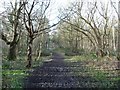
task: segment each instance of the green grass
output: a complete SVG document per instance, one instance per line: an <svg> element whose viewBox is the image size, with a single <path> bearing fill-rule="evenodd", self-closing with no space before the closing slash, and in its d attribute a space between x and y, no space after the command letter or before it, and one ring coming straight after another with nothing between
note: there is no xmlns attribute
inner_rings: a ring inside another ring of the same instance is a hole
<svg viewBox="0 0 120 90"><path fill-rule="evenodd" d="M22 88L23 86L23 78L27 76L29 74L25 73L25 70L4 70L2 71L3 81L3 88Z"/></svg>
<svg viewBox="0 0 120 90"><path fill-rule="evenodd" d="M69 56L68 59L65 60L68 62L70 61L75 62L79 62L77 63L84 62L89 62L87 63L82 63L86 65L83 66L85 66L84 70L79 72L76 72L72 71L76 74L75 75L79 76L77 75L84 75L82 74L86 75L84 76L89 75L99 82L99 86L97 87L104 88L112 88L117 87L117 85L116 81L117 83L120 79L120 78L115 77L117 78L110 78L109 80L108 75L111 75L113 73L111 71L107 71L107 74L106 71L102 70L95 70L95 68L92 64L90 67L88 63L92 61L99 62L97 61L101 61L105 58L100 58L99 56L98 59L95 55L91 54L90 55L86 55L74 56L73 57ZM95 62L94 64L96 64ZM84 71L85 70L87 71Z"/></svg>
<svg viewBox="0 0 120 90"><path fill-rule="evenodd" d="M98 58L93 54L88 54L90 55L86 55L74 56L72 57L71 60L76 61L86 61L97 60Z"/></svg>
<svg viewBox="0 0 120 90"><path fill-rule="evenodd" d="M25 65L26 67L26 57L17 57L19 58L15 61L8 61L7 58L3 58L2 65L2 79L3 77L2 83L3 87L1 88L16 88L16 90L21 89L22 89L23 85L23 81L25 77L29 75L29 74L25 72L29 71L34 68L38 66L42 65L42 62L50 57L41 57L40 60L35 61L33 56L33 60L34 60L32 63L32 67L30 69L26 69Z"/></svg>
<svg viewBox="0 0 120 90"><path fill-rule="evenodd" d="M103 71L96 70L93 70L89 71L92 75L97 81L101 82L100 85L100 87L109 88L116 88L117 87L117 83L119 79L115 78L108 78L108 74L107 74Z"/></svg>

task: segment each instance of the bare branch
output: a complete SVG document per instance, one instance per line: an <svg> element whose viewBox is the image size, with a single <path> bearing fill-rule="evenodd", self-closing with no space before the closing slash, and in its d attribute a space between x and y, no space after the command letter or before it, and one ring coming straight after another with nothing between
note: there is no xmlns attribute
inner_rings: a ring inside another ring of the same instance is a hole
<svg viewBox="0 0 120 90"><path fill-rule="evenodd" d="M9 45L12 43L8 41L6 36L2 33L1 32L2 40L4 40L8 46Z"/></svg>

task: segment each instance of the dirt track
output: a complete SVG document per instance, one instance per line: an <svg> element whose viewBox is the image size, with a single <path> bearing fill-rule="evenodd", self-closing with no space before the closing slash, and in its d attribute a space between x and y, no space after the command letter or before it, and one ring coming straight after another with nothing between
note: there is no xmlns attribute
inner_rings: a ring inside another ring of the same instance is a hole
<svg viewBox="0 0 120 90"><path fill-rule="evenodd" d="M42 66L38 67L31 73L29 77L26 78L24 86L25 90L29 90L29 88L87 88L87 87L91 88L92 87L96 87L98 86L100 82L99 82L92 77L83 74L86 73L85 67L84 67L83 63L79 62L80 63L76 62L70 62L69 64L64 61L64 57L61 55L56 53L51 57L52 61L50 61L44 62ZM82 74L80 75L75 75L75 71L76 73L78 72ZM50 89L46 89L48 90Z"/></svg>

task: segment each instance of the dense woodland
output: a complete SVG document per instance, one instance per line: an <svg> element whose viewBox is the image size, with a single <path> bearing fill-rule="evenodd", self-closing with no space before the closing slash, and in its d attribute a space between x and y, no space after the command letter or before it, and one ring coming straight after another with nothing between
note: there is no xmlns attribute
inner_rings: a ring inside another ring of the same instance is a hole
<svg viewBox="0 0 120 90"><path fill-rule="evenodd" d="M18 63L16 64L19 64L18 60L19 61L25 63L23 64L24 69L28 69L32 68L35 62L42 62L41 58L44 57L51 56L53 52L58 52L62 53L67 57L82 56L87 55L91 55L89 59L91 60L94 57L98 58L102 58L107 57L108 62L113 59L113 61L119 61L120 59L120 33L119 29L120 17L118 9L120 5L119 6L120 2L114 2L110 1L105 4L106 3L100 2L85 2L77 0L69 4L68 7L62 7L59 9L58 22L51 24L50 25L49 15L50 13L49 8L50 10L52 4L52 0L15 0L15 2L10 2L9 4L5 4L5 11L1 13L0 14L0 27L2 30L1 32L0 30L2 42L3 70L6 69L10 69L10 68L12 64L9 64L9 62L13 62L17 61Z"/></svg>

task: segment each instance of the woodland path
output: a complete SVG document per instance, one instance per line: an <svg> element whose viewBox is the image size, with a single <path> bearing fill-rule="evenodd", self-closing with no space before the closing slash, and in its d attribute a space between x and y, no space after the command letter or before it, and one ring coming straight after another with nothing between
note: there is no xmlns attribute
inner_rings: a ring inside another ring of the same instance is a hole
<svg viewBox="0 0 120 90"><path fill-rule="evenodd" d="M92 77L88 75L85 75L86 71L87 72L85 68L83 63L81 62L77 63L79 62L70 62L68 63L64 61L64 57L60 54L56 53L55 52L51 58L52 59L51 61L47 61L42 64L42 66L35 68L35 69L31 74L30 72L30 76L28 76L25 80L24 86L25 90L29 90L29 88L43 88L47 88L47 90L54 90L49 88L52 88L80 88L95 87L99 86L97 84L98 81L97 81ZM76 74L79 72L80 75ZM43 89L39 89L41 90Z"/></svg>

